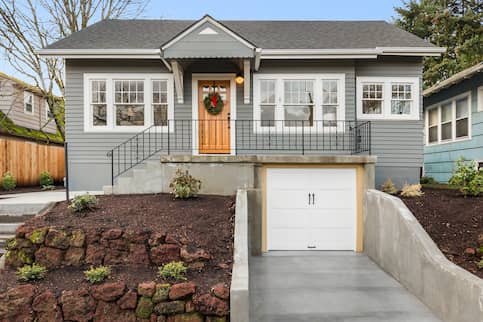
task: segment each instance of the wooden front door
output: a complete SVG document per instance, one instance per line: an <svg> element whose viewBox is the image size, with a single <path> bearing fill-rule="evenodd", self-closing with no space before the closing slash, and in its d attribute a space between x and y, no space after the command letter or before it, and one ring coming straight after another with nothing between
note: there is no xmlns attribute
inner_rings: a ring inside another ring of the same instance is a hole
<svg viewBox="0 0 483 322"><path fill-rule="evenodd" d="M202 154L231 154L230 137L230 115L231 111L230 106L230 80L200 80L198 83L198 131L199 153ZM224 103L222 111L216 115L211 114L205 109L204 100L209 93L213 93L214 90L219 93Z"/></svg>

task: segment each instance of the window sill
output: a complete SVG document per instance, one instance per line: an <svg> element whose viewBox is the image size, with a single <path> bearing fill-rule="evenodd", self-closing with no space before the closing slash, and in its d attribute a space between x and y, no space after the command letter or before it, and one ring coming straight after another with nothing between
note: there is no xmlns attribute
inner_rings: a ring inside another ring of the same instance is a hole
<svg viewBox="0 0 483 322"><path fill-rule="evenodd" d="M464 137L459 139L440 141L442 142L429 143L425 144L425 147L431 147L451 144L454 143L458 143L462 142L469 141L473 138L470 137Z"/></svg>

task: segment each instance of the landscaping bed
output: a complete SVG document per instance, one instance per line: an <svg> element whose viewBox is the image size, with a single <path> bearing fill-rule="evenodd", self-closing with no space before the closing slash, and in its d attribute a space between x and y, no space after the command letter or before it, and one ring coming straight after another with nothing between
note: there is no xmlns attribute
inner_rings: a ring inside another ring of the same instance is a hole
<svg viewBox="0 0 483 322"><path fill-rule="evenodd" d="M483 269L478 269L477 264L483 255L477 252L478 247L483 246L483 197L464 197L458 190L450 189L432 188L424 187L424 196L415 198L401 198L421 224L443 253L449 260L483 279Z"/></svg>
<svg viewBox="0 0 483 322"><path fill-rule="evenodd" d="M135 321L140 306L147 306L151 320L186 321L181 318L192 319L187 321L225 321L229 312L229 293L233 254L234 197L216 196L202 196L187 200L174 200L170 194L150 194L142 195L99 196L97 209L77 215L67 208L67 202L57 203L48 213L31 219L17 229L16 238L8 244L7 269L0 272L0 320L7 316L21 316L27 311L38 319L43 315L33 304L46 298L53 303L47 320L62 321L52 316L60 313L66 321L70 311L81 310L88 318L84 321L102 321L105 316L116 316L116 321ZM18 281L14 269L33 262L49 268L44 279L27 283ZM188 269L185 280L164 279L158 275L158 267L168 263L182 261ZM85 279L83 271L92 266L104 265L112 267L112 272L106 282L93 286ZM175 293L162 300L155 300L150 290ZM22 310L16 310L19 292L29 299ZM123 296L129 296L131 304L125 307L121 304ZM64 301L85 304L83 308L76 308ZM148 283L150 292L139 291ZM109 297L109 291L117 294Z"/></svg>

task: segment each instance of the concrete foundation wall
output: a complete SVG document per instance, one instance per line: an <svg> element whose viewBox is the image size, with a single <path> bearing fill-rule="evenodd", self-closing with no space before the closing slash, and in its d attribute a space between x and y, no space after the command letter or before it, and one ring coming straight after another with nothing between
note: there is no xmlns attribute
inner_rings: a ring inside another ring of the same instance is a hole
<svg viewBox="0 0 483 322"><path fill-rule="evenodd" d="M366 194L364 208L364 249L368 256L428 306L439 317L446 322L483 322L483 280L447 260L413 215L400 199L375 190L369 190Z"/></svg>

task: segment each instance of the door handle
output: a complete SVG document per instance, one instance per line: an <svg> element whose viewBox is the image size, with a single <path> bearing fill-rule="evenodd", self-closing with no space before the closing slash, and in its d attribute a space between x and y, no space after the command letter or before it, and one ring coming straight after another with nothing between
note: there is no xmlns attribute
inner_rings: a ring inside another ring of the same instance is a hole
<svg viewBox="0 0 483 322"><path fill-rule="evenodd" d="M308 203L310 206L311 202L311 195L312 194L308 193Z"/></svg>
<svg viewBox="0 0 483 322"><path fill-rule="evenodd" d="M315 202L315 195L316 194L312 193L312 203L314 206Z"/></svg>
<svg viewBox="0 0 483 322"><path fill-rule="evenodd" d="M227 113L227 117L228 129L230 129L231 123L230 125L231 121L230 123L231 119L231 113Z"/></svg>

